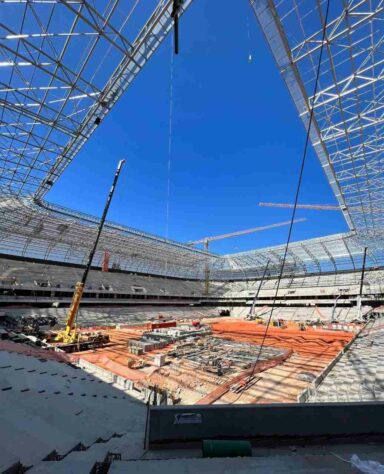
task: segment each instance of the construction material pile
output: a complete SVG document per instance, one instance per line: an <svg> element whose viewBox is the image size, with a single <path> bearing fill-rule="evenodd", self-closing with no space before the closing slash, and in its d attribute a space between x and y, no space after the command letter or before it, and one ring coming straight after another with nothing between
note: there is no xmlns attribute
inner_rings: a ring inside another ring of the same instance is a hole
<svg viewBox="0 0 384 474"><path fill-rule="evenodd" d="M0 325L4 328L11 331L20 332L27 335L39 335L43 331L47 330L53 327L57 324L57 320L55 317L47 315L33 314L22 315L21 317L15 317L11 315L4 314L4 316L0 318Z"/></svg>

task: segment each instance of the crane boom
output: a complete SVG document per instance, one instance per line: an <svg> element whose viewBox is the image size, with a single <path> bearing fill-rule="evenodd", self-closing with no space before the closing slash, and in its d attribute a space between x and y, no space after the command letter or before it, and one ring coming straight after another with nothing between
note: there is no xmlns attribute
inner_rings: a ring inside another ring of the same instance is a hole
<svg viewBox="0 0 384 474"><path fill-rule="evenodd" d="M340 206L336 205L323 205L301 204L297 204L296 207L298 209L304 209L321 210L340 211L342 210ZM259 202L259 206L262 207L288 208L295 208L294 204L284 203L277 203Z"/></svg>
<svg viewBox="0 0 384 474"><path fill-rule="evenodd" d="M297 204L296 208L299 209L315 210L338 211L343 211L347 209L336 205L324 205L314 204L316 205L308 204ZM365 206L359 205L349 206L348 210L352 211L363 212L384 212L384 207L373 207L369 205ZM286 203L277 203L259 202L260 207L288 208L295 208L294 204Z"/></svg>
<svg viewBox="0 0 384 474"><path fill-rule="evenodd" d="M74 325L87 278L97 247L109 208L113 196L120 172L125 160L120 160L114 176L113 182L109 192L102 216L97 231L96 238L88 258L81 281L77 282L75 286L75 289L70 307L68 312L65 330L58 334L55 340L67 343L75 342L76 338L76 334L73 334Z"/></svg>
<svg viewBox="0 0 384 474"><path fill-rule="evenodd" d="M220 235L207 237L194 241L188 242L189 245L194 245L219 240L253 233L279 227L290 225L292 221L286 221L264 226L248 229ZM293 221L293 223L297 223L302 222L306 220L306 218L301 218Z"/></svg>

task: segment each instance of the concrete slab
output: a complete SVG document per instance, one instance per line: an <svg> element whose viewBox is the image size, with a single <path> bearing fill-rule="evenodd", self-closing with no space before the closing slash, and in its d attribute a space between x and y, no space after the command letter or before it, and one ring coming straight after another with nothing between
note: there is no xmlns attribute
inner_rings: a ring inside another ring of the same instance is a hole
<svg viewBox="0 0 384 474"><path fill-rule="evenodd" d="M269 458L232 458L210 459L180 459L140 461L117 461L113 462L109 470L109 474L116 474L132 472L136 474L163 474L165 471L168 474L210 474L214 473L227 474L253 474L257 473L270 474L335 474L342 471L338 471L333 467L324 465L316 466L313 460L304 458L292 457L288 460L287 457L273 457Z"/></svg>
<svg viewBox="0 0 384 474"><path fill-rule="evenodd" d="M58 474L89 474L95 462L85 459L77 459L65 462L64 460L60 461L45 461L39 464L28 471L28 473L33 474L49 474L53 473Z"/></svg>

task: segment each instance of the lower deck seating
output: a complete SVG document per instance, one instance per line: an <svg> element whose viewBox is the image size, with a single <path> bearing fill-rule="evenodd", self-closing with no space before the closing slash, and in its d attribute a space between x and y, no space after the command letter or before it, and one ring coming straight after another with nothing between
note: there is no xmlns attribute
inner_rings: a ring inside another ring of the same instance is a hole
<svg viewBox="0 0 384 474"><path fill-rule="evenodd" d="M350 322L358 318L358 310L356 306L352 307L336 307L334 311L332 307L276 307L273 311L272 318L273 320L282 319L289 321L296 321L300 322L311 321L324 321L324 322L333 320L339 322ZM266 319L270 316L271 308L267 306L260 308L255 308L255 313ZM367 313L371 308L367 306L362 306L362 314Z"/></svg>
<svg viewBox="0 0 384 474"><path fill-rule="evenodd" d="M308 402L348 402L371 401L384 401L384 370L382 362L384 355L384 323L383 319L379 319L369 323L335 365L320 385L316 389L314 388Z"/></svg>
<svg viewBox="0 0 384 474"><path fill-rule="evenodd" d="M1 409L0 418L1 430L0 471L3 472L18 463L25 467L41 465L35 472L44 472L46 459L76 458L77 452L81 450L92 452L89 462L93 465L99 456L101 462L109 450L133 450L138 458L142 454L145 425L145 406L111 385L107 384L68 364L0 350L0 399Z"/></svg>
<svg viewBox="0 0 384 474"><path fill-rule="evenodd" d="M80 308L78 315L78 324L82 327L100 326L122 324L139 324L153 319L157 319L160 314L166 315L168 318L187 319L202 317L215 317L220 311L216 308L203 308L185 307L181 308L167 307L139 308L141 307L124 308L120 307L118 308ZM67 308L46 308L42 309L26 308L20 309L7 309L7 314L16 318L22 315L29 315L37 313L56 317L59 325L63 326L67 318Z"/></svg>

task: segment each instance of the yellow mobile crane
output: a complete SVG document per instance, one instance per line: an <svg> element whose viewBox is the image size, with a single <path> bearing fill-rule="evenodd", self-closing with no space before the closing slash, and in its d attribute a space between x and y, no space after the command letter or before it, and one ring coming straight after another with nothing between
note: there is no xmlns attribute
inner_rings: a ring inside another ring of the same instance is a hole
<svg viewBox="0 0 384 474"><path fill-rule="evenodd" d="M97 247L104 224L119 176L120 172L125 160L120 160L113 181L98 228L96 238L89 256L81 281L76 283L75 289L70 307L69 307L65 329L57 334L55 338L55 342L60 342L66 344L71 344L81 342L80 336L76 331L76 326L75 322L87 278ZM85 342L96 343L108 342L103 335L97 334L99 335L89 336L85 338Z"/></svg>

